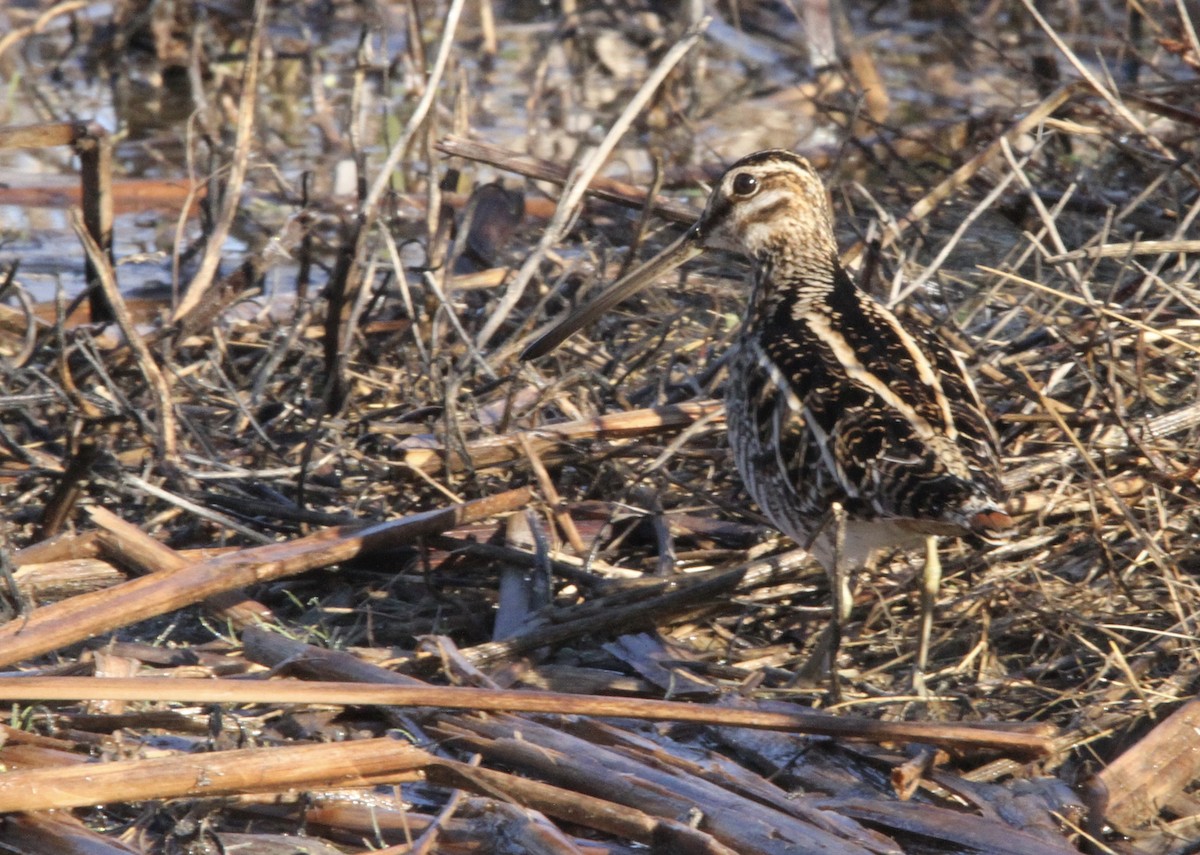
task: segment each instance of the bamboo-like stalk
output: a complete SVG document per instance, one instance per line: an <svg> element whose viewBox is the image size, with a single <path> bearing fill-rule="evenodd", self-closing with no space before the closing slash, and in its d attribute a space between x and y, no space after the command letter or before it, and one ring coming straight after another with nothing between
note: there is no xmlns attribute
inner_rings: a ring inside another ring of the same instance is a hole
<svg viewBox="0 0 1200 855"><path fill-rule="evenodd" d="M459 505L433 510L366 528L345 526L325 530L298 540L244 550L132 580L109 589L81 595L31 612L27 617L0 627L0 664L14 663L91 637L246 585L291 575L411 541L416 538L521 508L531 499L528 489L518 489Z"/></svg>
<svg viewBox="0 0 1200 855"><path fill-rule="evenodd" d="M0 698L5 701L96 700L180 701L210 703L313 703L423 707L484 711L532 712L687 722L769 729L874 741L905 741L928 742L948 747L1000 750L1028 758L1048 756L1053 750L1053 729L1042 726L1008 728L956 723L887 721L798 710L783 712L643 699L631 699L544 692L429 686L384 686L337 682L213 680L201 679L31 677L23 678L0 678Z"/></svg>
<svg viewBox="0 0 1200 855"><path fill-rule="evenodd" d="M244 793L319 788L366 786L384 781L419 780L419 770L433 759L426 751L393 739L381 738L338 743L279 746L150 758L10 771L0 775L0 813L70 808L117 802L186 797L214 797Z"/></svg>

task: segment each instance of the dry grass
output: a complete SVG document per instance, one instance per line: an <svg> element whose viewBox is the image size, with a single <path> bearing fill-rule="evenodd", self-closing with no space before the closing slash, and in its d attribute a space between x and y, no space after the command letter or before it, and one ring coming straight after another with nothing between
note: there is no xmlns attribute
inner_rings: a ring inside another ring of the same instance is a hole
<svg viewBox="0 0 1200 855"><path fill-rule="evenodd" d="M672 232L617 186L573 209L579 174L525 184L524 219L516 224L512 195L437 184L450 168L475 187L500 174L477 158L448 157L454 134L483 137L493 98L522 98L534 153L566 167L581 139L567 127L608 128L686 28L651 16L622 30L602 7L533 28L522 77L483 91L456 84L487 72L448 49L451 15L425 13L426 43L385 59L367 38L343 91L326 89L332 58L268 13L257 106L215 50L244 48L249 23L181 16L151 28L118 3L117 47L157 38L146 61L181 67L206 83L190 151L215 169L209 192L217 229L255 235L241 269L229 252L177 250L182 278L214 279L204 301L181 304L182 334L130 299L126 340L53 309L35 328L17 269L0 317L0 492L11 598L0 657L27 680L93 676L289 677L313 681L308 705L265 695L175 694L146 680L145 703L72 681L43 696L0 678L14 709L0 761L30 777L0 779L4 809L104 806L74 815L29 813L10 820L14 851L42 851L70 832L99 847L197 852L307 830L314 852L395 844L396 851L701 852L1072 852L1097 835L1120 853L1196 852L1195 732L1177 723L1138 743L1173 712L1193 716L1200 664L1200 448L1197 125L1190 101L1197 47L1173 8L1119 40L1102 17L1047 22L1057 45L1021 5L1001 3L930 36L922 21L855 16L851 71L796 77L791 47L754 29L790 25L747 14L757 61L723 20L654 90L616 151L618 163L661 157L661 192L676 205L722 164L705 146L719 135L795 147L821 165L863 286L938 325L966 356L1001 431L1017 533L1004 544L948 543L932 653L932 705L906 695L918 619L917 556L893 555L862 580L842 660L846 697L835 713L854 736L808 737L711 723L636 723L615 699L662 698L763 716L824 706L824 690L787 688L829 613L824 574L773 536L736 481L721 422L722 358L744 303L743 264L709 257L529 366L514 357L527 334L617 275L632 245L641 258ZM602 705L575 716L475 714L357 700L328 681L568 693ZM85 768L72 798L33 800L56 780L52 764L78 765L88 756L119 760L100 792ZM290 129L277 112L290 99L322 143L270 159ZM1140 78L1058 84L1087 72L1097 49L1107 61L1140 56ZM334 197L330 165L370 149L359 198ZM359 10L299 4L296 12L337 32L357 32ZM914 70L880 44L884 37L931 50ZM486 46L488 21L467 15L454 44ZM295 286L285 297L236 302L263 279ZM955 740L957 723L986 723L986 751ZM25 44L61 47L62 33L26 22ZM219 205L228 164L247 191ZM345 739L355 758L304 744ZM303 164L316 170L304 197L292 175ZM380 127L377 112L395 101L399 124ZM386 24L401 33L411 12L394 8ZM411 86L411 99L384 98L384 85ZM878 729L918 717L920 733ZM1024 749L995 747L1014 728ZM0 40L0 63L24 63ZM1066 787L1086 784L1087 811ZM519 31L500 16L501 45ZM96 30L91 51L113 47Z"/></svg>

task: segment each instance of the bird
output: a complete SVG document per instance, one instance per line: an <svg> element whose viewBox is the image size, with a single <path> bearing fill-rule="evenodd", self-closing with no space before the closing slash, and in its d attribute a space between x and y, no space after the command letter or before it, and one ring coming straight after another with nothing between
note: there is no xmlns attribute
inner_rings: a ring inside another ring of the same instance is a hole
<svg viewBox="0 0 1200 855"><path fill-rule="evenodd" d="M542 333L520 354L523 360L536 359L667 271L707 250L727 250L747 258L751 266L745 310L730 350L724 402L729 443L746 490L776 528L806 550L829 572L834 603L827 663L836 687L836 661L842 626L851 614L850 571L868 567L883 550L927 548L922 586L920 637L913 670L913 686L924 695L931 631L941 574L936 545L938 536L1002 536L1013 523L1002 504L1000 447L997 434L961 357L933 329L911 321L903 323L894 312L856 285L840 261L827 192L815 169L803 156L776 148L747 155L729 167L714 186L700 217L676 242Z"/></svg>

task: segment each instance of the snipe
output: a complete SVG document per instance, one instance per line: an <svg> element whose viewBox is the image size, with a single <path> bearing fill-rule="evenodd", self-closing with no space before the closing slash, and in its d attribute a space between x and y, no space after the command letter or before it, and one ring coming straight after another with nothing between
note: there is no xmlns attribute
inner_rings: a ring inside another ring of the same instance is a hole
<svg viewBox="0 0 1200 855"><path fill-rule="evenodd" d="M927 553L922 599L922 624L914 680L923 692L933 608L940 581L935 536L998 532L1012 523L1001 507L997 437L960 358L931 330L902 324L894 313L855 286L840 263L824 186L806 159L784 150L769 150L747 156L725 171L698 221L674 244L542 335L522 353L524 360L549 352L571 334L668 270L707 249L727 249L748 257L754 266L748 304L731 356L725 402L729 439L749 494L782 532L811 551L831 575L835 601L831 656L836 656L838 626L848 617L851 603L846 569L865 566L880 549L917 546L925 538Z"/></svg>

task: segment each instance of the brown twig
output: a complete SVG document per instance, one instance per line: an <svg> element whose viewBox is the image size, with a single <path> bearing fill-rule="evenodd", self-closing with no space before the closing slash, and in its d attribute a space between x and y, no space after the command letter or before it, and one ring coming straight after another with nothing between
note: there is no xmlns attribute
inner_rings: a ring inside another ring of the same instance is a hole
<svg viewBox="0 0 1200 855"><path fill-rule="evenodd" d="M532 712L686 722L780 730L871 741L916 741L963 749L993 749L1031 758L1049 756L1054 740L1050 733L1034 733L970 724L888 721L803 711L786 712L641 699L628 699L543 692L427 686L389 686L301 681L249 681L224 679L152 678L19 677L0 679L0 697L7 701L30 700L141 700L216 703L322 703L427 707L481 711Z"/></svg>
<svg viewBox="0 0 1200 855"><path fill-rule="evenodd" d="M528 433L520 432L516 437L540 486L557 524L577 555L585 554L587 549L568 511L563 505L554 482L535 449Z"/></svg>
<svg viewBox="0 0 1200 855"><path fill-rule="evenodd" d="M178 457L175 415L170 386L128 311L113 274L112 266L83 223L78 211L72 211L71 223L97 273L99 281L115 319L132 351L154 397L158 419L158 434L155 445L158 460L173 464Z"/></svg>
<svg viewBox="0 0 1200 855"><path fill-rule="evenodd" d="M715 401L696 401L673 405L600 415L580 420L545 425L537 428L473 441L466 446L470 467L477 469L520 461L525 458L524 442L545 461L547 454L564 451L572 445L590 440L601 441L635 438L684 429L700 420L720 415L723 405ZM405 451L402 460L405 465L430 473L448 468L452 472L463 470L468 465L459 454L447 454L443 448L421 448Z"/></svg>
<svg viewBox="0 0 1200 855"><path fill-rule="evenodd" d="M258 98L258 80L266 15L271 0L255 0L250 31L246 44L245 63L241 82L235 140L228 178L225 187L221 212L208 236L204 252L197 270L179 304L172 313L171 323L179 323L202 303L213 281L225 251L225 242L238 212L249 163Z"/></svg>
<svg viewBox="0 0 1200 855"><path fill-rule="evenodd" d="M669 73L699 41L707 24L706 18L683 36L661 59L626 105L621 114L612 124L601 143L587 153L567 185L555 212L536 246L526 259L478 334L476 341L477 348L483 350L514 309L550 247L560 242L570 224L575 218L589 184L636 116L666 79Z"/></svg>
<svg viewBox="0 0 1200 855"><path fill-rule="evenodd" d="M93 523L100 528L99 539L104 552L113 559L148 573L179 570L195 562L150 537L135 526L123 520L103 507L94 506L87 509ZM257 625L274 617L269 609L235 589L206 598L206 606L221 618L241 627Z"/></svg>
<svg viewBox="0 0 1200 855"><path fill-rule="evenodd" d="M563 186L569 178L569 170L566 166L512 150L490 143L449 135L440 139L435 145L436 150L449 157L458 157L483 163L536 180L549 181ZM655 194L649 195L640 187L602 176L594 176L588 185L587 194L635 209L649 209L651 213L676 223L691 224L699 217L699 211L692 207Z"/></svg>
<svg viewBox="0 0 1200 855"><path fill-rule="evenodd" d="M365 528L335 527L295 541L258 547L142 577L107 590L82 595L33 611L27 619L0 627L0 663L11 664L67 645L249 584L280 578L409 542L416 538L518 509L530 500L529 490L519 489L455 506L415 514L405 518Z"/></svg>
<svg viewBox="0 0 1200 855"><path fill-rule="evenodd" d="M52 810L119 802L186 797L207 798L253 792L269 792L298 788L366 786L384 781L419 780L419 771L433 759L426 751L394 739L381 738L339 743L267 747L98 763L82 763L76 766L8 771L0 777L0 812Z"/></svg>
<svg viewBox="0 0 1200 855"><path fill-rule="evenodd" d="M885 228L880 242L882 249L890 246L902 237L909 227L919 222L962 186L994 157L1000 153L1003 142L1014 139L1032 130L1072 97L1080 88L1082 84L1074 83L1063 86L1045 98L1001 135L929 191L893 224ZM861 240L845 251L842 256L843 262L849 264L856 260L861 253L863 246Z"/></svg>

